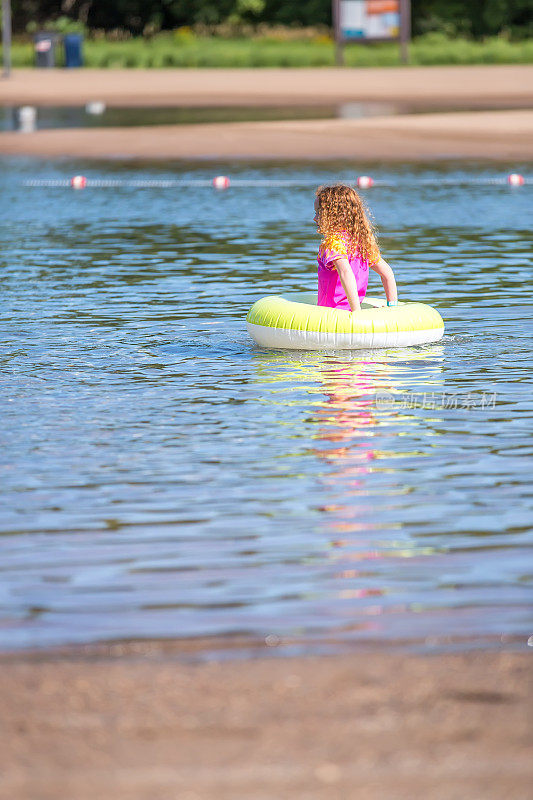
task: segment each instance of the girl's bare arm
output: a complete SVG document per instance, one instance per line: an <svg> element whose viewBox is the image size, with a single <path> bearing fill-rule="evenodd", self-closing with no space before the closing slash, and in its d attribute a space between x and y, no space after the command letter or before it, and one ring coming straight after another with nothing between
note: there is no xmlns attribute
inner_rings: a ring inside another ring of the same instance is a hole
<svg viewBox="0 0 533 800"><path fill-rule="evenodd" d="M385 292L387 301L392 302L397 302L397 290L396 283L393 271L389 264L384 259L380 257L379 261L373 264L370 264L371 268L380 275Z"/></svg>

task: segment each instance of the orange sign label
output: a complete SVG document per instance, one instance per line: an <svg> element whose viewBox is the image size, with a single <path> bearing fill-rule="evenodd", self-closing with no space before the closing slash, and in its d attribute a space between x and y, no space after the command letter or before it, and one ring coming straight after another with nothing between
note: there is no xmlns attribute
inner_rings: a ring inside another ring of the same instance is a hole
<svg viewBox="0 0 533 800"><path fill-rule="evenodd" d="M382 14L387 13L399 13L400 9L400 5L399 0L366 0L366 6L365 10L368 15Z"/></svg>

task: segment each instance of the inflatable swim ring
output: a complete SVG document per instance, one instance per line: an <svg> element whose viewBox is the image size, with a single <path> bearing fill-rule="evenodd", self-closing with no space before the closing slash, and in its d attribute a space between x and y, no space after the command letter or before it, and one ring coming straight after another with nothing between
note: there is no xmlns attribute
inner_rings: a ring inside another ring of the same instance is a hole
<svg viewBox="0 0 533 800"><path fill-rule="evenodd" d="M270 348L309 350L365 349L417 345L438 341L444 334L444 323L438 311L426 304L417 302L399 302L398 306L387 307L385 299L364 298L361 312L353 314L347 310L316 306L316 294L307 294L294 297L270 296L258 300L251 308L246 317L247 330L258 345Z"/></svg>

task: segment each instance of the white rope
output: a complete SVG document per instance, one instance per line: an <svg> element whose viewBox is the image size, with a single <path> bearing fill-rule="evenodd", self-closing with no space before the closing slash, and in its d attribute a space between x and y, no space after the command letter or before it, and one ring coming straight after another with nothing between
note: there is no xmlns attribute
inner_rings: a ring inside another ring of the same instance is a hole
<svg viewBox="0 0 533 800"><path fill-rule="evenodd" d="M172 188L213 187L213 179L188 180L162 179L141 180L133 179L101 179L88 177L83 188ZM373 180L371 188L379 187L388 188L427 186L439 187L444 186L487 185L510 185L507 177L492 178L452 179L451 178L407 179L399 181L382 181L378 179ZM316 186L321 182L314 179L292 179L288 180L266 179L230 179L228 185L219 188L273 188ZM23 186L34 188L71 188L71 179L34 179L23 182ZM345 179L339 182L357 187L357 179ZM524 177L524 184L531 183L531 179Z"/></svg>

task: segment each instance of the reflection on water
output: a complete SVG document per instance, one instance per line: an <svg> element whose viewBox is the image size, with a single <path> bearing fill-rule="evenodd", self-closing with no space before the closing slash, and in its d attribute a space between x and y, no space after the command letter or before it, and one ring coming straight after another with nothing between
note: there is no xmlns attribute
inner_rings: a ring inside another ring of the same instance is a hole
<svg viewBox="0 0 533 800"><path fill-rule="evenodd" d="M425 455L424 450L381 449L382 429L395 423L394 415L380 413L375 400L382 390L399 394L408 390L408 385L395 373L394 366L398 358L404 364L427 367L427 385L438 386L444 352L442 346L432 345L422 349L390 349L385 354L345 354L326 358L314 354L284 362L281 372L278 364L271 376L273 385L264 402L299 406L306 411L305 424L311 425L309 454L318 458L320 474L318 483L322 496L329 498L328 504L316 506L322 517L318 528L330 547L328 561L332 569L328 577L331 596L330 605L345 606L344 601L356 599L358 604L347 603L349 617L356 610L354 621L345 621L342 626L345 637L350 631L375 637L386 633L376 617L390 609L387 573L391 558L409 558L433 553L432 547L418 547L410 537L403 543L401 533L391 541L381 540L376 548L376 541L385 527L377 518L375 504L382 491L373 491L374 476L382 471L378 462L393 459L409 459L415 468L417 459ZM292 399L295 386L303 380L308 394L317 396L309 402L283 398L287 393ZM420 424L415 417L402 416L402 432L405 436ZM409 492L410 488L404 485L386 493L388 497ZM267 372L262 363L260 380L264 385ZM394 475L395 467L386 467L387 471ZM392 606L397 609L397 599ZM428 436L427 428L422 435Z"/></svg>
<svg viewBox="0 0 533 800"><path fill-rule="evenodd" d="M219 194L203 189L189 194L149 189L72 192L21 187L29 173L52 179L63 169L21 160L3 164L1 347L2 383L0 646L12 648L128 637L180 637L241 633L292 638L314 651L328 641L338 647L361 641L473 642L526 637L529 579L526 565L532 504L528 495L531 348L529 318L524 291L530 279L529 243L524 224L530 195L505 188L464 185L469 174L484 177L484 170L443 173L463 180L461 188L437 185L441 170L414 173L435 179L434 186L383 189L370 196L384 252L396 269L401 297L435 304L446 321L446 336L436 345L366 352L302 353L258 350L245 333L244 316L251 303L265 293L314 290L317 244L309 213L312 197L302 188L251 187ZM241 177L328 179L327 170L276 166L238 169ZM162 167L105 166L107 172L145 178L166 173ZM459 404L403 402L406 397L431 395L460 398ZM378 176L399 181L407 166ZM183 178L208 176L207 169L183 171ZM494 404L465 401L494 394ZM339 165L340 174L357 171L354 165Z"/></svg>
<svg viewBox="0 0 533 800"><path fill-rule="evenodd" d="M244 106L112 107L103 107L102 113L90 113L85 106L37 106L36 129L120 127L163 125L182 125L258 121L332 119L354 119L390 116L401 114L427 113L429 105L403 102L359 101L350 103L320 105ZM19 106L0 106L0 130L10 131L20 128ZM475 110L493 110L492 106L477 104L473 107L463 105L459 108L455 105L436 102L429 110L436 112L447 112ZM524 107L511 101L507 104L508 108Z"/></svg>
<svg viewBox="0 0 533 800"><path fill-rule="evenodd" d="M83 106L45 106L37 108L37 129L60 128L124 127L154 125L180 125L231 122L333 118L337 117L337 109L334 105L324 106L296 106L252 107L248 106L210 107L111 107L105 108L101 114L90 114ZM385 104L360 103L353 106L350 116L374 116L390 112ZM16 107L0 107L0 130L16 130L19 126Z"/></svg>

